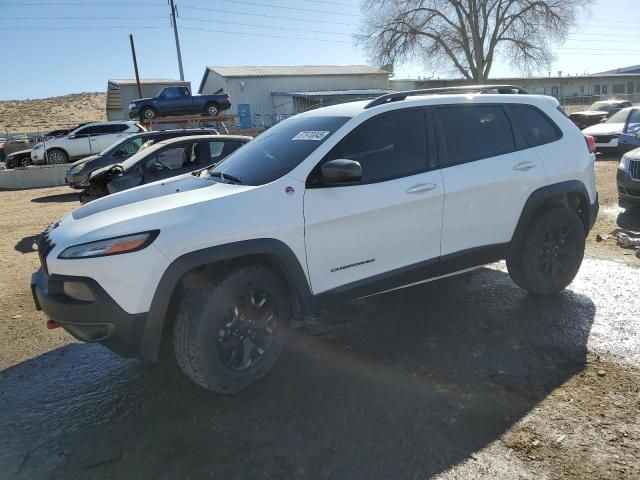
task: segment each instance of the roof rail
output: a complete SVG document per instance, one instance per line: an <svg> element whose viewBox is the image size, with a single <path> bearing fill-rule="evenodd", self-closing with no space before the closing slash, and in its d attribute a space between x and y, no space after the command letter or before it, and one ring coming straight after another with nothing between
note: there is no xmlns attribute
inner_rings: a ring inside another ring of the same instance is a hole
<svg viewBox="0 0 640 480"><path fill-rule="evenodd" d="M367 104L364 108L366 109L392 102L403 100L410 96L415 96L433 94L451 94L474 93L525 94L530 94L527 90L522 87L513 85L501 85L475 85L451 87L436 88L412 90L392 93L380 96Z"/></svg>

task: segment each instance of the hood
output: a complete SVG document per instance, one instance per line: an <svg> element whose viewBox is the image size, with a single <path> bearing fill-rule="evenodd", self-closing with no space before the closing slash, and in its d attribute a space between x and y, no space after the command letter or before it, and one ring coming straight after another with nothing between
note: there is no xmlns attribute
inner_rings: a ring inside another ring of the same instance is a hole
<svg viewBox="0 0 640 480"><path fill-rule="evenodd" d="M610 135L619 134L623 132L625 124L623 123L601 123L585 128L582 132L587 135Z"/></svg>
<svg viewBox="0 0 640 480"><path fill-rule="evenodd" d="M114 165L110 165L100 168L93 170L90 174L87 180L90 182L94 181L99 178L104 177L110 170L118 165L118 164Z"/></svg>
<svg viewBox="0 0 640 480"><path fill-rule="evenodd" d="M624 154L624 156L629 158L632 160L640 160L640 148L636 148L636 149L630 151Z"/></svg>
<svg viewBox="0 0 640 480"><path fill-rule="evenodd" d="M142 98L131 101L130 103L135 104L143 102L145 102L149 101L153 99L152 97L145 97L147 98Z"/></svg>
<svg viewBox="0 0 640 480"><path fill-rule="evenodd" d="M116 210L126 206L118 215L128 216L135 212L150 213L169 209L198 201L192 194L197 190L207 188L210 194L207 199L223 196L256 187L218 183L188 174L183 175L137 187L97 199L79 208L72 213L74 219L79 220L91 216Z"/></svg>
<svg viewBox="0 0 640 480"><path fill-rule="evenodd" d="M580 111L572 113L569 115L570 117L576 115L586 116L597 117L604 117L608 115L608 112L600 111L590 111L586 110L584 111Z"/></svg>
<svg viewBox="0 0 640 480"><path fill-rule="evenodd" d="M14 157L14 156L23 155L28 153L31 152L31 149L25 149L27 150L22 150L13 152L7 155L7 158Z"/></svg>
<svg viewBox="0 0 640 480"><path fill-rule="evenodd" d="M73 163L68 166L70 170L78 166L88 162L95 159L100 158L100 154L95 154L97 155L92 155L84 158Z"/></svg>

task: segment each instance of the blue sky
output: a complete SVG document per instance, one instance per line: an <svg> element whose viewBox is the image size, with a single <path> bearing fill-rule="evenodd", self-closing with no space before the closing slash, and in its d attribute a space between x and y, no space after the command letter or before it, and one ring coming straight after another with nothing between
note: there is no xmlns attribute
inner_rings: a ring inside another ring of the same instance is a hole
<svg viewBox="0 0 640 480"><path fill-rule="evenodd" d="M0 69L0 99L40 98L82 91L104 91L109 78L134 78L127 34L134 33L141 76L145 78L179 78L173 35L169 22L169 8L166 0L0 0L0 56L4 65ZM361 64L367 61L365 54L353 42L350 35L358 30L360 0L191 0L176 0L180 17L178 21L186 79L196 88L207 65ZM640 0L597 0L592 10L584 15L566 43L555 50L558 57L552 71L562 70L566 74L590 73L640 63ZM445 76L445 72L427 71L419 65L396 66L396 78ZM492 76L520 74L501 58L492 71Z"/></svg>

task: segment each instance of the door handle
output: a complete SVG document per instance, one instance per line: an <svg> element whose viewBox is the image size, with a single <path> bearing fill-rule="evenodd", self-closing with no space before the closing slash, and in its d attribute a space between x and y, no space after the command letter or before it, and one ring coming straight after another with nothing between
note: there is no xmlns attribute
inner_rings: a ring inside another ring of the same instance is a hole
<svg viewBox="0 0 640 480"><path fill-rule="evenodd" d="M517 164L513 167L514 170L519 171L527 171L532 169L536 167L536 163L532 162L524 161L526 162L521 162Z"/></svg>
<svg viewBox="0 0 640 480"><path fill-rule="evenodd" d="M421 184L415 185L406 190L407 195L408 194L412 194L423 193L437 188L437 185L433 183L428 183L430 184Z"/></svg>

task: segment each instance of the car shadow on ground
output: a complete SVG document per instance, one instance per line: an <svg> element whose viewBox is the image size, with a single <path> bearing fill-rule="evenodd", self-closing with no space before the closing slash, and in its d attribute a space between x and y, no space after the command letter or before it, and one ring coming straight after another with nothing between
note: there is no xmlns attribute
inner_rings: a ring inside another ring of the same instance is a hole
<svg viewBox="0 0 640 480"><path fill-rule="evenodd" d="M30 202L37 203L52 203L75 202L79 202L79 192L71 192L70 193L50 195L34 198Z"/></svg>
<svg viewBox="0 0 640 480"><path fill-rule="evenodd" d="M37 250L37 242L40 235L31 235L23 238L15 244L14 249L19 252L24 254L31 253Z"/></svg>
<svg viewBox="0 0 640 480"><path fill-rule="evenodd" d="M289 344L275 370L259 384L234 396L218 396L193 385L173 366L152 367L134 360L121 360L100 346L72 344L0 372L0 423L5 434L0 439L0 461L10 476L21 478L271 478L358 479L425 478L446 470L498 438L556 388L583 369L586 361L586 344L596 311L591 299L568 290L554 297L531 297L513 285L506 273L486 267L471 273L367 299L329 311L321 322L293 324Z"/></svg>

